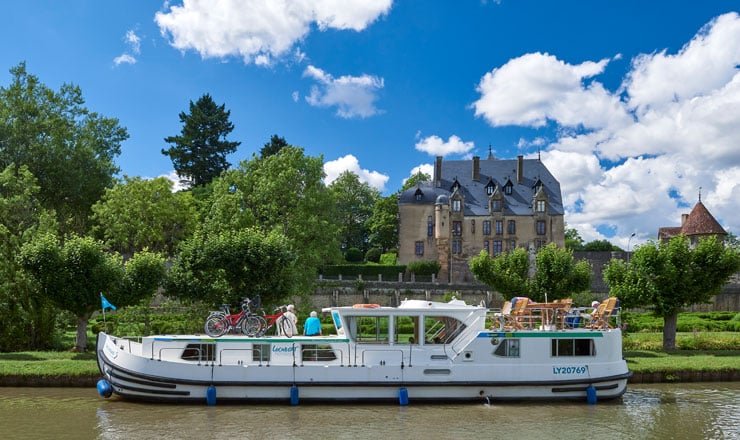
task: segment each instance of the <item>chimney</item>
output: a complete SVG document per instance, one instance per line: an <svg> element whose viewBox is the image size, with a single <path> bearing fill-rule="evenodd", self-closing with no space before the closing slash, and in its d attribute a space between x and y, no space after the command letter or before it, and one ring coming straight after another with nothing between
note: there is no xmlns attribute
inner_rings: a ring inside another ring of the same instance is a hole
<svg viewBox="0 0 740 440"><path fill-rule="evenodd" d="M441 187L441 180L442 156L437 156L436 158L434 170L434 176L433 176L435 187Z"/></svg>
<svg viewBox="0 0 740 440"><path fill-rule="evenodd" d="M480 180L480 157L478 156L474 156L473 159L473 163L472 178L475 182Z"/></svg>
<svg viewBox="0 0 740 440"><path fill-rule="evenodd" d="M517 165L517 181L518 183L522 183L523 179L523 155L518 155L517 160L518 160Z"/></svg>
<svg viewBox="0 0 740 440"><path fill-rule="evenodd" d="M681 226L683 227L688 219L689 215L690 214L682 214L681 217Z"/></svg>

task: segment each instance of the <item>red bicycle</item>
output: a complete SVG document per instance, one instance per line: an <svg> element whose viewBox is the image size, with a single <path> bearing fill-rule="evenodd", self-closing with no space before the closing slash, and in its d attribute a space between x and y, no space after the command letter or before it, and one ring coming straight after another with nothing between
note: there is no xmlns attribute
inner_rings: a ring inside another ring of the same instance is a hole
<svg viewBox="0 0 740 440"><path fill-rule="evenodd" d="M219 337L238 328L244 334L248 336L256 336L260 331L262 327L262 323L259 316L251 312L250 304L251 302L247 297L242 301L241 308L241 312L234 314L229 313L229 304L222 305L222 311L218 312L212 312L206 320L204 328L206 334L212 337Z"/></svg>
<svg viewBox="0 0 740 440"><path fill-rule="evenodd" d="M260 324L259 331L257 332L257 336L264 336L268 331L274 327L276 327L276 334L291 337L293 336L295 330L294 323L291 323L288 318L284 316L285 311L287 311L287 306L283 305L273 310L278 313L268 315L263 313L264 316L254 315L259 320Z"/></svg>

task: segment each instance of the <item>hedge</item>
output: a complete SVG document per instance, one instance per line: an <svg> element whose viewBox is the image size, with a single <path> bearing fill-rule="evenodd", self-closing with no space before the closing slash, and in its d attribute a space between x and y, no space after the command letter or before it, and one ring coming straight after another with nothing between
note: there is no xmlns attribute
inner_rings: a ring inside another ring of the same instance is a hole
<svg viewBox="0 0 740 440"><path fill-rule="evenodd" d="M403 273L406 269L406 265L400 265L388 266L384 265L345 264L341 265L328 265L321 268L319 272L322 276L329 277L338 277L339 275L351 277L361 276L367 280L377 279L377 275L381 275L383 279L392 281L398 279L398 273Z"/></svg>

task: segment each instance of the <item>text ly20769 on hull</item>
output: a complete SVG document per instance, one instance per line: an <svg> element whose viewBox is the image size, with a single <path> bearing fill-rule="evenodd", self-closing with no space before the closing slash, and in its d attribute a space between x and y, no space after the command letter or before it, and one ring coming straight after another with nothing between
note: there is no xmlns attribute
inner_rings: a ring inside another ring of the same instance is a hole
<svg viewBox="0 0 740 440"><path fill-rule="evenodd" d="M397 307L358 306L323 309L334 318L335 331L331 335L312 337L261 336L253 337L230 335L214 338L203 335L153 335L135 340L99 333L97 343L98 364L103 377L97 388L102 395L114 394L129 399L151 401L189 401L213 403L217 401L285 401L294 404L305 401L385 401L402 403L429 401L472 401L578 399L591 401L619 398L624 392L630 373L622 356L621 330L606 319L583 326L573 324L578 311L567 306L530 303L521 314L496 311L454 300L449 303L407 300Z"/></svg>

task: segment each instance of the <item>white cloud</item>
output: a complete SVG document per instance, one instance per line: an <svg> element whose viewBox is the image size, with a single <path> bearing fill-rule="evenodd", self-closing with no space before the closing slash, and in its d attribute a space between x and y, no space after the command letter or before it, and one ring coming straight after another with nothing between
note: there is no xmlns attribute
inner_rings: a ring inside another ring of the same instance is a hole
<svg viewBox="0 0 740 440"><path fill-rule="evenodd" d="M365 182L379 191L383 193L386 184L390 177L375 171L371 171L360 167L358 159L354 156L350 154L331 161L324 162L324 171L326 175L324 184L328 185L339 177L345 171L350 171L356 174L361 182Z"/></svg>
<svg viewBox="0 0 740 440"><path fill-rule="evenodd" d="M136 58L128 54L125 53L115 58L114 59L114 63L115 65L126 64L134 64L137 62Z"/></svg>
<svg viewBox="0 0 740 440"><path fill-rule="evenodd" d="M267 0L184 0L182 5L166 6L165 10L157 13L154 18L162 34L170 39L170 44L181 51L194 50L204 58L221 58L231 56L241 57L245 63L265 65L289 53L294 46L308 35L314 23L320 31L331 29L362 31L380 17L388 13L393 0L323 0L303 1Z"/></svg>
<svg viewBox="0 0 740 440"><path fill-rule="evenodd" d="M114 64L117 66L121 64L135 64L137 61L135 55L139 55L141 50L141 41L139 36L137 36L134 30L128 30L125 36L124 40L128 47L128 51L125 52L114 59Z"/></svg>
<svg viewBox="0 0 740 440"><path fill-rule="evenodd" d="M375 76L365 74L357 77L349 76L343 76L336 78L319 68L310 65L305 69L303 76L315 80L318 84L311 87L311 93L304 98L310 105L318 107L336 107L336 114L343 118L366 118L380 113L374 103L378 99L377 92L384 87L384 80Z"/></svg>
<svg viewBox="0 0 740 440"><path fill-rule="evenodd" d="M446 142L435 134L422 139L415 145L416 150L421 151L433 156L445 156L453 154L465 154L470 152L474 147L474 142L464 142L462 139L455 135L451 135Z"/></svg>
<svg viewBox="0 0 740 440"><path fill-rule="evenodd" d="M625 248L655 237L660 226L680 226L680 214L689 212L698 199L698 191L702 188L702 201L726 229L737 234L740 230L740 147L740 17L734 12L716 18L699 31L695 37L673 55L663 51L635 57L622 85L615 91L608 91L596 78L609 66L606 60L570 65L550 55L537 53L523 55L483 75L477 89L481 96L473 105L476 114L493 126L514 125L541 127L549 121L554 124L557 137L542 154L542 160L561 183L569 227L576 227L586 241L605 238ZM518 144L527 146L537 142L523 139ZM637 237L628 240L634 231Z"/></svg>
<svg viewBox="0 0 740 440"><path fill-rule="evenodd" d="M164 174L156 177L164 177L172 181L173 183L173 187L172 192L177 192L187 188L181 183L181 180L179 176L174 169L167 174Z"/></svg>

